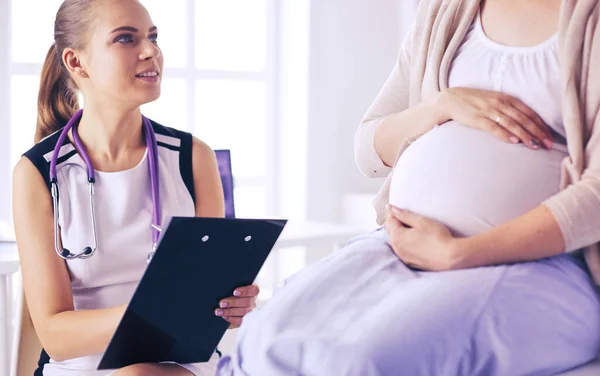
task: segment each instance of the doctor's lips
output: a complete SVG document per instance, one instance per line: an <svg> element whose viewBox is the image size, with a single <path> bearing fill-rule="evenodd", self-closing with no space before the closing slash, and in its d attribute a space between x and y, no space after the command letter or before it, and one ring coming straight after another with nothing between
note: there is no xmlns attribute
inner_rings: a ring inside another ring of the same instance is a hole
<svg viewBox="0 0 600 376"><path fill-rule="evenodd" d="M158 83L160 79L160 73L158 68L153 67L148 69L147 69L135 75L135 77L147 82L152 83Z"/></svg>

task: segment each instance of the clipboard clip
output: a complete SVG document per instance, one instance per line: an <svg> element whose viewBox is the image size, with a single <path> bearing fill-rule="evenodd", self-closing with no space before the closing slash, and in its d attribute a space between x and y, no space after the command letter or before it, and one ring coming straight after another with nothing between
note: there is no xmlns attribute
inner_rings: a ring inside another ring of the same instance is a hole
<svg viewBox="0 0 600 376"><path fill-rule="evenodd" d="M147 256L147 263L148 265L151 261L155 253L155 248L153 244L153 249Z"/></svg>
<svg viewBox="0 0 600 376"><path fill-rule="evenodd" d="M154 241L152 245L152 250L147 256L147 263L149 264L151 261L156 251L157 245L156 241L155 243ZM155 224L151 224L151 227L160 233L161 231L162 233L162 227Z"/></svg>

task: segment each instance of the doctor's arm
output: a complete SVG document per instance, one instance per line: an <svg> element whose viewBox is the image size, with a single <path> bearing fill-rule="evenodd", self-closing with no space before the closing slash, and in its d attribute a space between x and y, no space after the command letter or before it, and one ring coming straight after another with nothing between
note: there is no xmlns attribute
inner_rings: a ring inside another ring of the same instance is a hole
<svg viewBox="0 0 600 376"><path fill-rule="evenodd" d="M24 157L16 165L13 175L13 215L23 280L23 285L32 321L42 346L53 360L59 361L104 352L125 310L125 305L107 309L82 311L75 312L69 274L64 260L57 255L54 249L53 209L50 194L45 182L31 161Z"/></svg>
<svg viewBox="0 0 600 376"><path fill-rule="evenodd" d="M196 203L196 217L225 217L224 194L215 153L207 144L193 136L192 147L192 160L194 187Z"/></svg>

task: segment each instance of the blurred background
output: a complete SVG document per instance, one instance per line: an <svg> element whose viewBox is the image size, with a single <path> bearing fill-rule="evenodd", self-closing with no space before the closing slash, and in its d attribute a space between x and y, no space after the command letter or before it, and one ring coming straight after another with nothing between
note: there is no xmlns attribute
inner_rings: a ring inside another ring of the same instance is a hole
<svg viewBox="0 0 600 376"><path fill-rule="evenodd" d="M359 196L374 194L381 182L362 177L355 166L353 156L353 134L361 118L392 68L401 38L412 17L416 0L143 0L160 32L159 42L165 58L165 71L161 99L142 108L147 116L165 125L191 132L215 149L231 149L235 185L236 214L241 217L280 217L342 223L352 221L371 223L375 218L370 205L363 219L348 207L364 205ZM36 115L36 103L41 65L53 38L53 22L61 0L0 0L0 214L0 220L11 224L11 170L22 153L32 146Z"/></svg>

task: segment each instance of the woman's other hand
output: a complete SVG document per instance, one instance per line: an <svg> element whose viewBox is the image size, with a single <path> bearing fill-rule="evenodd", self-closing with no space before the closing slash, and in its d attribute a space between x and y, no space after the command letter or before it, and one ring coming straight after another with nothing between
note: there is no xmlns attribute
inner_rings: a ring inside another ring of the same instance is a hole
<svg viewBox="0 0 600 376"><path fill-rule="evenodd" d="M436 221L390 205L387 210L387 217L384 226L388 234L389 243L396 255L408 266L423 270L437 271L454 270L459 260L456 254L455 239L447 227Z"/></svg>
<svg viewBox="0 0 600 376"><path fill-rule="evenodd" d="M445 115L444 117L455 121L466 126L488 132L505 142L516 143L522 142L532 149L544 148L549 149L552 145L553 138L550 129L535 111L518 99L510 95L501 92L461 87L455 87L440 92L438 104Z"/></svg>
<svg viewBox="0 0 600 376"><path fill-rule="evenodd" d="M222 300L219 303L219 308L215 309L215 315L220 316L231 324L230 329L237 328L241 325L243 317L250 312L256 307L256 298L259 293L259 288L255 283L254 285L239 287L234 290L233 296Z"/></svg>

